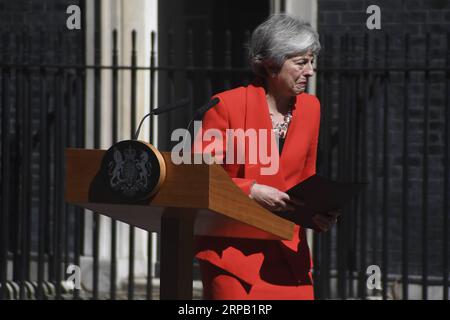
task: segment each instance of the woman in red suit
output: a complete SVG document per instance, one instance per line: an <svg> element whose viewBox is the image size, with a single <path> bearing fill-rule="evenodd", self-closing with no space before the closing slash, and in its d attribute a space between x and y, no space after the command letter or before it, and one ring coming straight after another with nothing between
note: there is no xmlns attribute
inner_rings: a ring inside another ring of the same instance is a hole
<svg viewBox="0 0 450 320"><path fill-rule="evenodd" d="M230 90L216 95L221 101L204 115L202 126L203 132L209 129L220 130L223 136L223 150L213 152L213 156L222 158L224 168L236 184L250 197L267 209L276 212L293 210L297 202L284 192L316 172L316 159L320 119L320 105L317 98L304 92L309 78L313 75L313 59L320 49L317 33L307 23L288 15L273 15L253 31L249 49L250 61L257 78L251 85ZM294 238L289 241L277 241L205 237L197 237L196 256L200 263L205 299L315 299L311 274L311 259L305 231L301 226L296 225ZM233 159L225 159L231 145L225 141L228 129L257 130L268 130L268 139L261 138L257 143L258 148L264 143L277 147L269 152L270 159L278 160L275 172L263 171L274 164L261 161L260 156L255 164L250 162L252 145L247 139L244 145L233 144ZM314 215L314 221L322 231L327 231L336 221L336 213ZM209 141L203 141L197 137L196 144L201 143L203 149L208 148ZM244 163L236 161L238 154L244 152Z"/></svg>

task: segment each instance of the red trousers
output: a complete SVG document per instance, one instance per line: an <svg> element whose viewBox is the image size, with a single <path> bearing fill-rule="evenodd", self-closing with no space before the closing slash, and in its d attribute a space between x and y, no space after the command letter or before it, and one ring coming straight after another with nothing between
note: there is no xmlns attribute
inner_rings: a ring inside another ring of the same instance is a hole
<svg viewBox="0 0 450 320"><path fill-rule="evenodd" d="M267 282L262 279L252 285L246 283L230 273L205 261L199 261L202 275L204 299L209 300L314 300L314 294L313 285L309 284L305 285L289 286L272 284Z"/></svg>

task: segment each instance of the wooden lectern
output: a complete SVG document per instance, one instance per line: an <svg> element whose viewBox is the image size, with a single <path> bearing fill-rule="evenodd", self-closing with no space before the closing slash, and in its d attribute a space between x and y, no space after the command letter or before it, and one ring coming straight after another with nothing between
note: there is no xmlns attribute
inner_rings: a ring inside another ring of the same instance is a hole
<svg viewBox="0 0 450 320"><path fill-rule="evenodd" d="M269 240L292 239L294 228L294 223L281 218L265 209L247 196L236 186L222 167L217 164L186 164L174 165L169 152L162 152L166 167L166 178L159 191L144 203L135 204L90 203L88 194L91 183L99 169L105 150L66 149L66 201L70 203L96 212L147 231L160 233L161 249L160 299L192 299L193 245L195 235L263 239Z"/></svg>

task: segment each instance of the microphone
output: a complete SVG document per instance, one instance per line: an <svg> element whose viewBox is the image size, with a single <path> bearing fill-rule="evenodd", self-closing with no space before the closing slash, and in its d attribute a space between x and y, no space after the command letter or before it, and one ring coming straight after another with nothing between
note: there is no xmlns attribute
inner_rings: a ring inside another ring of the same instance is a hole
<svg viewBox="0 0 450 320"><path fill-rule="evenodd" d="M196 110L187 127L187 130L188 132L193 121L201 116L209 110L219 103L220 99L216 97L217 98L215 98L211 100L203 106Z"/></svg>
<svg viewBox="0 0 450 320"><path fill-rule="evenodd" d="M216 97L200 108L196 110L196 111L193 116L194 120L195 119L201 116L209 110L219 103L220 99Z"/></svg>
<svg viewBox="0 0 450 320"><path fill-rule="evenodd" d="M201 116L220 102L220 99L216 97L211 100L203 106L196 110L189 123L188 124L185 136L184 137L183 141L186 141L186 135L188 134L193 121ZM184 148L184 143L183 145L183 150Z"/></svg>
<svg viewBox="0 0 450 320"><path fill-rule="evenodd" d="M153 110L150 114L154 115L158 115L172 110L177 109L186 105L190 103L190 99L188 98L184 98L174 103L173 105L171 104L166 105Z"/></svg>
<svg viewBox="0 0 450 320"><path fill-rule="evenodd" d="M152 115L158 115L162 113L168 112L182 107L190 103L191 100L188 98L184 98L174 103L170 103L163 106L155 109L143 117L133 138L133 140L137 140L138 137L140 132L141 127L143 123L146 118Z"/></svg>

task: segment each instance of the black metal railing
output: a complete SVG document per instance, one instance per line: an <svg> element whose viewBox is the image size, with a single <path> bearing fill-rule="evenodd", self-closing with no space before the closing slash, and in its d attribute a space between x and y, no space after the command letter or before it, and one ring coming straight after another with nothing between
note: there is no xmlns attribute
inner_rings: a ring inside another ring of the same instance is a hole
<svg viewBox="0 0 450 320"><path fill-rule="evenodd" d="M335 230L325 235L315 235L314 244L316 292L320 298L366 298L370 296L383 298L448 299L449 257L448 241L449 163L449 123L449 40L448 35L435 35L433 39L447 44L439 48L431 48L431 34L426 34L420 41L423 59L414 59L411 48L412 41L408 35L399 42L386 36L351 38L347 35L340 37L322 37L325 57L319 58L318 77L318 95L322 103L321 158L319 172L339 179L369 182L368 190L344 211L344 216ZM381 272L381 290L368 289L366 269L371 265L379 265ZM429 53L434 49L443 54L433 57Z"/></svg>

